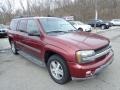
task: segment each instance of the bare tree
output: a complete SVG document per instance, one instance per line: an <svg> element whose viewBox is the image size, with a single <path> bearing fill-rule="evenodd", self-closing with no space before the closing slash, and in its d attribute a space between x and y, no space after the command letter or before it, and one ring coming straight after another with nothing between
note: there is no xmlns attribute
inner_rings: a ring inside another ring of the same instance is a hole
<svg viewBox="0 0 120 90"><path fill-rule="evenodd" d="M1 6L0 9L0 15L3 19L0 20L1 23L5 23L10 21L14 16L19 15L36 16L46 16L50 14L51 15L60 17L68 15L74 15L76 20L80 20L85 21L89 19L93 19L95 16L95 2L96 0L73 0L75 1L67 0L42 0L44 1L38 0L26 0L26 2L27 6L25 7L22 0L20 0L20 3L21 9L15 10L14 7L14 0L6 0L6 5ZM98 3L97 6L98 14L98 18L105 19L120 18L120 11L119 13L120 7L120 0L97 0ZM51 5L50 5L52 1L53 6L52 9L50 9Z"/></svg>
<svg viewBox="0 0 120 90"><path fill-rule="evenodd" d="M1 7L1 11L2 21L1 23L5 24L11 20L12 17L13 19L13 13L12 15L14 7L13 4L14 4L14 0L11 2L10 0L6 0L5 4L6 2L6 5L2 5Z"/></svg>

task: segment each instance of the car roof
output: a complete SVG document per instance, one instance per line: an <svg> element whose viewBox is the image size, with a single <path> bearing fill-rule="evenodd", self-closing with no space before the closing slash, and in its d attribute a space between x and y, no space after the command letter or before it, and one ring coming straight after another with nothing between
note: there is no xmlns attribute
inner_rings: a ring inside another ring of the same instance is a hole
<svg viewBox="0 0 120 90"><path fill-rule="evenodd" d="M44 19L51 18L59 18L57 17L25 17L21 18L16 18L12 20L16 20L27 19L39 19L46 18ZM61 19L62 19L62 18L61 17Z"/></svg>
<svg viewBox="0 0 120 90"><path fill-rule="evenodd" d="M84 23L80 21L68 21L71 22L77 22L75 23L79 22Z"/></svg>
<svg viewBox="0 0 120 90"><path fill-rule="evenodd" d="M105 19L99 18L95 19L95 18L91 19L88 20L103 20Z"/></svg>

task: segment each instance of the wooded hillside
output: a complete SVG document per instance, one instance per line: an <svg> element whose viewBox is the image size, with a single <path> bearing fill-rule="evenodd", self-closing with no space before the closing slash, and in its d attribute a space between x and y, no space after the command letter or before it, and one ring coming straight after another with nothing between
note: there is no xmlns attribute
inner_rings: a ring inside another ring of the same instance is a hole
<svg viewBox="0 0 120 90"><path fill-rule="evenodd" d="M63 17L61 16L65 16L72 15L76 17L74 18L78 20L87 21L89 19L93 19L95 16L95 7L98 11L98 18L105 19L105 20L109 20L113 18L120 18L120 0L73 0L75 1L67 0L44 0L44 2L39 0L26 0L27 6L24 6L22 0L19 3L21 7L19 8L21 9L14 10L14 0L11 3L11 0L5 0L7 1L5 7L4 5L0 7L0 23L7 23L13 18L17 16L22 16L20 15L27 16L45 16L49 15Z"/></svg>

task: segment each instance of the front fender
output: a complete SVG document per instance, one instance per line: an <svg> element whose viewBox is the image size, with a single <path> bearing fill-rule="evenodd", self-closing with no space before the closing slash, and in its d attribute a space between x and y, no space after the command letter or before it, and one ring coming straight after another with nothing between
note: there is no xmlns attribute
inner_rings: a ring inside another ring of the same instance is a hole
<svg viewBox="0 0 120 90"><path fill-rule="evenodd" d="M71 50L73 49L69 49L69 53L68 50L66 50L60 47L52 45L45 45L45 49L46 47L45 51L50 51L54 52L59 55L63 57L67 62L73 62L75 59L75 53Z"/></svg>

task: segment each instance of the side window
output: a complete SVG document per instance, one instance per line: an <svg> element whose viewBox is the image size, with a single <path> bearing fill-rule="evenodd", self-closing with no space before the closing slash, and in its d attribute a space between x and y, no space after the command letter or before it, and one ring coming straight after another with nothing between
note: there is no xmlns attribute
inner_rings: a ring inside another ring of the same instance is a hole
<svg viewBox="0 0 120 90"><path fill-rule="evenodd" d="M12 30L16 30L18 22L18 20L12 20L10 26L11 31Z"/></svg>
<svg viewBox="0 0 120 90"><path fill-rule="evenodd" d="M101 21L99 20L95 21L99 23Z"/></svg>
<svg viewBox="0 0 120 90"><path fill-rule="evenodd" d="M35 34L40 33L36 22L35 20L28 20L27 28L28 32L29 34L29 32L33 33L37 33Z"/></svg>
<svg viewBox="0 0 120 90"><path fill-rule="evenodd" d="M27 32L27 26L26 28L27 20L21 20L19 23L18 27L18 31L25 32Z"/></svg>
<svg viewBox="0 0 120 90"><path fill-rule="evenodd" d="M89 21L90 24L94 24L94 21L92 20Z"/></svg>

